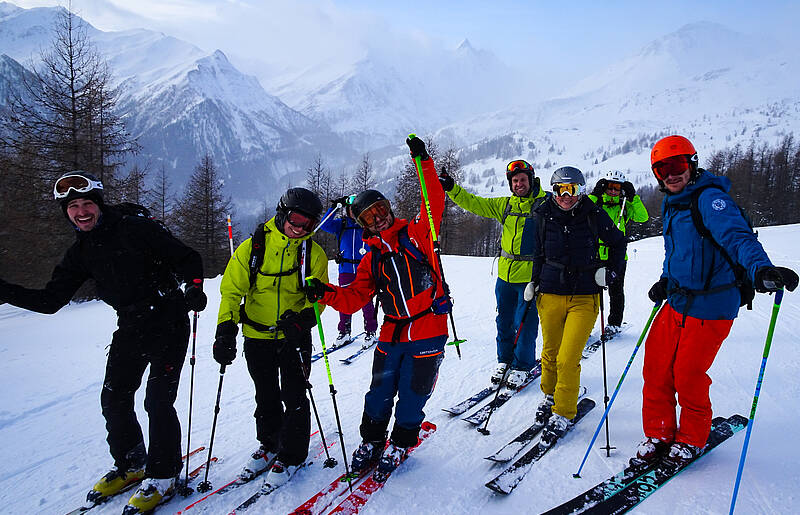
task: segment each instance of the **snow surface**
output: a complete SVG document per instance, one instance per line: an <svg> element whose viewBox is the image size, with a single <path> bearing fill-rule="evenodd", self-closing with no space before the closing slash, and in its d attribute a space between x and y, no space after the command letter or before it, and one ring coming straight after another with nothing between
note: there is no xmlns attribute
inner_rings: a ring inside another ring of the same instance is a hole
<svg viewBox="0 0 800 515"><path fill-rule="evenodd" d="M616 447L609 459L600 448L605 443L602 432L578 480L572 478L603 412L602 354L598 352L583 364L582 383L599 405L535 467L511 495L501 498L482 485L501 470L484 459L530 424L540 393L535 385L518 394L492 417L487 437L441 410L482 388L495 364L493 276L491 258L444 256L456 303L454 312L459 336L467 338L460 361L450 346L433 395L426 408L427 417L439 430L400 468L366 506L364 513L539 513L566 500L621 469L641 438L640 405L642 348L639 352L610 413L611 444ZM0 306L0 389L4 392L0 418L0 513L62 513L81 505L87 490L111 465L99 403L107 343L116 324L113 310L99 301L70 305L55 315L39 315L5 305ZM800 452L794 438L800 423L798 411L800 361L796 340L800 327L800 294L785 295L764 380L737 506L737 513L796 513ZM710 371L714 415L749 414L772 306L772 297L757 295L753 310L741 312ZM637 507L635 513L725 513L728 509L744 434L739 433ZM208 477L216 488L233 478L255 446L253 388L241 353L225 375L214 453L220 460ZM607 346L609 392L614 389L652 307L645 292L660 274L663 246L660 237L634 242L629 248L626 321L634 327ZM208 443L219 375L211 351L219 294L219 278L207 281L209 307L199 318L192 440L193 447ZM363 400L370 378L371 355L365 355L349 367L338 362L351 351L345 348L331 355L331 367L348 453L356 447ZM340 463L335 469L322 469L320 459L299 473L288 485L258 503L256 513L288 513L343 471L340 445L330 450ZM798 247L800 225L759 228L760 239L774 263L800 270ZM314 364L311 379L327 439L338 440L323 360ZM197 506L187 513L225 513L259 488L260 480ZM177 407L185 432L188 406L191 349L184 367ZM322 315L328 343L334 339L337 314L329 308ZM117 499L92 511L97 514L119 513L126 499ZM199 496L176 499L158 513L175 513ZM137 396L137 411L146 435L142 387ZM193 467L205 460L205 453L191 461ZM361 327L360 315L354 316L354 330ZM330 263L331 276L335 278L337 265Z"/></svg>

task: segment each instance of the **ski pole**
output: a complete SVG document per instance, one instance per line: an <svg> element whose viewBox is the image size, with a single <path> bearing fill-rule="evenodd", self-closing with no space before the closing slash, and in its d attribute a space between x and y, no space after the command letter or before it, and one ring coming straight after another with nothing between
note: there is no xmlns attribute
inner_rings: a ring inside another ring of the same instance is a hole
<svg viewBox="0 0 800 515"><path fill-rule="evenodd" d="M422 171L421 156L415 156L414 160L420 182L424 202L430 226L432 251L436 257L443 288L445 295L450 296L450 292L449 287L445 279L441 257L441 250L436 231L424 176ZM452 306L448 314L452 329L454 338L452 342L448 342L448 345L455 345L458 357L461 359L460 344L466 341L458 338L455 325ZM417 136L413 133L408 135L408 139L412 139Z"/></svg>
<svg viewBox="0 0 800 515"><path fill-rule="evenodd" d="M526 307L524 312L513 343L512 349L515 349L523 327L532 303L535 297L535 293L533 283L528 283L524 291L523 297L526 302ZM492 406L482 428L477 429L482 435L489 435L491 432L487 429L489 421L496 407L496 401L499 396L499 393L508 373L509 368L506 369L496 391L496 393L492 402Z"/></svg>
<svg viewBox="0 0 800 515"><path fill-rule="evenodd" d="M228 237L230 249L231 256L233 256L234 252L233 240L232 227L231 219L230 215L227 215L227 221Z"/></svg>
<svg viewBox="0 0 800 515"><path fill-rule="evenodd" d="M604 292L605 288L602 288L600 294L601 335L602 358L603 368L604 390L604 401L605 407L607 410L609 401L607 382L606 347L606 339L604 321ZM605 428L606 444L605 448L607 452L607 457L610 457L610 450L616 448L611 446L610 445L610 438L608 416L605 419Z"/></svg>
<svg viewBox="0 0 800 515"><path fill-rule="evenodd" d="M654 306L645 326L621 376L602 417L597 427L591 440L577 472L573 474L573 477L580 478L580 473L588 457L590 451L600 431L612 405L619 391L629 369L647 333L656 314L661 306L660 302Z"/></svg>
<svg viewBox="0 0 800 515"><path fill-rule="evenodd" d="M320 221L317 225L311 232L309 236L313 236L330 217L336 212L338 208L336 209L331 209L327 216L324 217L322 221Z"/></svg>
<svg viewBox="0 0 800 515"><path fill-rule="evenodd" d="M193 401L193 393L196 353L196 343L198 316L197 310L193 314L192 337L192 353L190 359L191 370L190 377L190 385L189 408L187 430L186 474L185 483L180 488L180 494L186 497L192 493L193 489L189 486L189 463L191 451L191 437L192 423Z"/></svg>
<svg viewBox="0 0 800 515"><path fill-rule="evenodd" d="M211 490L212 486L208 479L209 469L213 450L213 446L218 416L220 409L220 402L224 376L226 368L226 365L221 365L219 372L219 380L213 419L208 453L204 476L204 480L197 486L197 492L206 492Z"/></svg>
<svg viewBox="0 0 800 515"><path fill-rule="evenodd" d="M330 456L327 444L312 392L312 385L308 379L309 371L304 362L302 353L299 347L297 349L301 367L301 371L306 379L306 386L318 428L321 439L326 455L326 459L323 464L323 468L332 468L337 465L337 461Z"/></svg>
<svg viewBox="0 0 800 515"><path fill-rule="evenodd" d="M332 378L322 325L319 310L318 302L316 300L313 304L318 330L324 358L332 401L341 445L345 469L345 473L348 480L348 487L352 493L352 481L349 480L350 476L349 466L347 458L344 437L339 414L336 398L336 392ZM310 285L310 278L306 278L306 282Z"/></svg>
<svg viewBox="0 0 800 515"><path fill-rule="evenodd" d="M197 487L197 492L207 492L211 490L212 486L208 479L209 470L211 461L217 421L220 408L221 395L224 376L226 369L226 365L220 365L218 389L217 392L209 447L204 475L204 479ZM227 218L229 241L231 256L234 257L233 239L230 215Z"/></svg>
<svg viewBox="0 0 800 515"><path fill-rule="evenodd" d="M756 410L768 356L770 351L774 330L784 291L780 288L776 293L764 348L759 374L757 380L746 432L737 472L729 513L733 514L742 475Z"/></svg>

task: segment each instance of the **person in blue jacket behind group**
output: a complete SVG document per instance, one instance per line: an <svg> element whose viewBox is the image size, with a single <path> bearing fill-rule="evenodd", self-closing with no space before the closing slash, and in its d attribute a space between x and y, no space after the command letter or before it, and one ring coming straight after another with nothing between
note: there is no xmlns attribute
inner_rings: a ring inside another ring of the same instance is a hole
<svg viewBox="0 0 800 515"><path fill-rule="evenodd" d="M338 266L338 284L343 287L352 283L356 276L356 270L362 258L369 249L362 238L363 230L349 214L348 196L333 201L333 206L323 215L323 220L334 210L344 205L341 216L328 218L321 226L321 230L336 235L337 239L338 250L334 259ZM362 309L365 335L363 347L368 347L373 343L378 326L376 309L372 302L368 302ZM341 312L338 327L338 334L335 345L339 345L351 338L351 315Z"/></svg>

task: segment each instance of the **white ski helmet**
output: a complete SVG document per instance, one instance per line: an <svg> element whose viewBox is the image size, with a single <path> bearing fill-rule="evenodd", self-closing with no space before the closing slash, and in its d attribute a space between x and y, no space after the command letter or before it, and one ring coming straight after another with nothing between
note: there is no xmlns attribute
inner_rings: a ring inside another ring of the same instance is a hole
<svg viewBox="0 0 800 515"><path fill-rule="evenodd" d="M626 177L624 173L620 171L616 170L612 170L607 173L604 178L607 182L611 182L622 183L626 182Z"/></svg>

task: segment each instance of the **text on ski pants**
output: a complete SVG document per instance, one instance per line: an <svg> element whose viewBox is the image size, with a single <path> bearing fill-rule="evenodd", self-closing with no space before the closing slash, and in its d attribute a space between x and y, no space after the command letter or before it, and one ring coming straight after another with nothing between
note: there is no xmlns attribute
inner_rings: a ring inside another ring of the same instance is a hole
<svg viewBox="0 0 800 515"><path fill-rule="evenodd" d="M699 447L704 445L710 432L712 412L709 390L712 381L707 374L723 341L727 336L732 326L733 320L705 320L687 316L683 325L683 317L667 302L655 318L645 344L643 375L644 379L642 413L644 435L671 441L676 440ZM676 396L681 407L680 424L676 420Z"/></svg>
<svg viewBox="0 0 800 515"><path fill-rule="evenodd" d="M554 395L553 412L571 419L577 414L577 402L580 386L580 377L582 352L593 328L599 311L599 295L561 295L544 293L538 296L537 304L542 326L543 346L541 361L542 368L541 383L542 393Z"/></svg>
<svg viewBox="0 0 800 515"><path fill-rule="evenodd" d="M539 321L535 303L531 303L531 305L515 347L514 342L518 330L528 304L524 299L523 294L527 283L510 283L498 278L496 282L495 291L497 306L496 326L497 330L497 354L498 362L509 364L512 369L528 371L535 366L535 347Z"/></svg>
<svg viewBox="0 0 800 515"><path fill-rule="evenodd" d="M423 409L433 391L438 375L438 370L444 355L444 349L447 335L414 341L394 343L379 341L373 354L372 378L370 388L365 397L365 413L372 419L378 421L388 421L391 417L395 396L397 396L395 411L395 424L406 429L418 429L424 419Z"/></svg>

